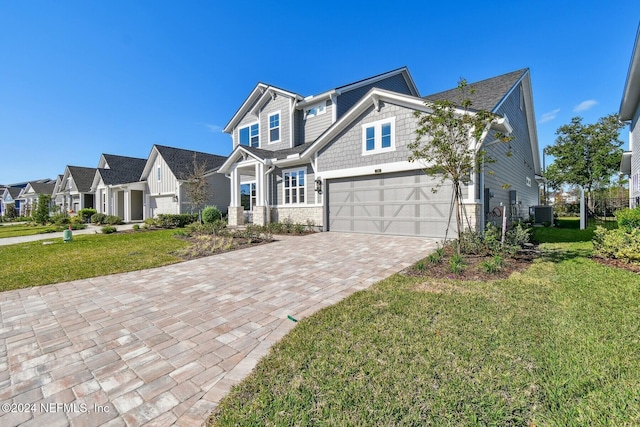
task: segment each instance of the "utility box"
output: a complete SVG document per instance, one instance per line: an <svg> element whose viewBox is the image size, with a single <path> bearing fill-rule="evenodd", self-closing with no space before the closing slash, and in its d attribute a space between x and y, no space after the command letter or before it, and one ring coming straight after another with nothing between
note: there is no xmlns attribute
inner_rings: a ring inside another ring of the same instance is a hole
<svg viewBox="0 0 640 427"><path fill-rule="evenodd" d="M516 205L517 203L517 194L516 190L510 190L509 193L509 201L510 205Z"/></svg>
<svg viewBox="0 0 640 427"><path fill-rule="evenodd" d="M552 224L554 223L553 208L552 206L530 206L530 216L534 219L534 223L538 224L547 223Z"/></svg>

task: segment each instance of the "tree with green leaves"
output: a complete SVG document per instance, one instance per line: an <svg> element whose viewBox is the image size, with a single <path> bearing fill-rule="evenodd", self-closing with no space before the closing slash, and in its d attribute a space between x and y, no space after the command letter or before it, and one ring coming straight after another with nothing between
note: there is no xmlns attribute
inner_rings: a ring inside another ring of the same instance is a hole
<svg viewBox="0 0 640 427"><path fill-rule="evenodd" d="M619 139L619 132L624 125L615 113L601 118L595 124L583 124L581 116L572 118L571 123L561 126L556 132L557 137L554 144L546 148L546 152L555 157L554 162L550 165L545 174L551 187L557 189L566 184L580 186L589 194L594 190L609 182L611 176L619 170L622 153L621 147L622 143Z"/></svg>
<svg viewBox="0 0 640 427"><path fill-rule="evenodd" d="M479 171L482 164L491 161L485 150L480 149L481 144L490 130L490 126L496 117L492 112L471 110L472 103L469 97L472 93L468 90L466 80L462 79L458 82L459 98L458 102L444 99L426 103L427 112L418 111L414 113L418 121L415 140L408 145L412 153L409 158L410 162L418 161L424 164L426 174L439 180L438 187L448 181L452 187L452 208L449 214L449 225L455 212L458 237L460 239L464 227L463 218L467 216L463 200L461 184L469 181L474 174ZM507 136L496 132L495 138L506 143L511 139Z"/></svg>
<svg viewBox="0 0 640 427"><path fill-rule="evenodd" d="M37 205L33 213L33 220L38 223L44 225L49 221L50 215L50 206L51 196L44 194L40 194L38 200Z"/></svg>

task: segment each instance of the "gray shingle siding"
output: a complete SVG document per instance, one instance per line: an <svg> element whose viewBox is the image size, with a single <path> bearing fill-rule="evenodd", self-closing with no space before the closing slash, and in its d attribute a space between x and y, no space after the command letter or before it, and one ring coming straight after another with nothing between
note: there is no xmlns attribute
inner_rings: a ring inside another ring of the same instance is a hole
<svg viewBox="0 0 640 427"><path fill-rule="evenodd" d="M373 87L379 88L406 94L412 94L402 74L397 74L388 78L369 84L357 88L340 94L337 98L337 117L338 119Z"/></svg>
<svg viewBox="0 0 640 427"><path fill-rule="evenodd" d="M517 198L520 203L516 209L516 214L524 219L528 218L530 206L539 205L539 192L535 177L533 154L531 150L531 143L529 137L526 111L520 109L520 92L522 88L521 83L511 93L496 112L502 116L507 117L513 129L513 138L509 144L497 143L487 147L487 154L496 162L485 164L484 185L495 195L490 201L491 208L501 205L508 206L509 202L509 190L516 190ZM493 141L492 134L487 138L487 142ZM527 178L529 178L531 185L527 186ZM510 186L504 189L503 186ZM510 151L511 155L506 154Z"/></svg>
<svg viewBox="0 0 640 427"><path fill-rule="evenodd" d="M318 167L320 171L326 171L365 166L374 166L385 163L407 161L411 152L407 147L408 143L415 139L416 120L411 109L381 102L381 111L375 111L373 105L346 129L318 152ZM377 154L363 155L362 125L395 116L395 151Z"/></svg>

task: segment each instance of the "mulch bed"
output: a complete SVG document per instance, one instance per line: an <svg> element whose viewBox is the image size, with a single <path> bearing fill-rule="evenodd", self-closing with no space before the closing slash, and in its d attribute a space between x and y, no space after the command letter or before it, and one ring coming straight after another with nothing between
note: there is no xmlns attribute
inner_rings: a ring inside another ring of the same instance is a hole
<svg viewBox="0 0 640 427"><path fill-rule="evenodd" d="M465 266L463 271L457 274L453 274L450 264L450 260L454 250L450 247L446 247L444 257L440 263L429 263L425 261L425 269L419 270L413 266L404 270L403 274L416 277L424 277L436 279L450 279L472 281L487 281L508 278L512 273L526 270L530 266L534 259L540 255L539 251L534 248L526 249L521 251L512 258L506 257L503 258L503 264L499 271L493 272L488 272L482 267L482 263L493 260L493 256L471 255L462 255L463 261Z"/></svg>
<svg viewBox="0 0 640 427"><path fill-rule="evenodd" d="M640 274L640 263L628 262L623 260L615 259L602 258L598 257L593 257L592 259L597 262L606 266L610 267L614 267L628 270L637 274Z"/></svg>

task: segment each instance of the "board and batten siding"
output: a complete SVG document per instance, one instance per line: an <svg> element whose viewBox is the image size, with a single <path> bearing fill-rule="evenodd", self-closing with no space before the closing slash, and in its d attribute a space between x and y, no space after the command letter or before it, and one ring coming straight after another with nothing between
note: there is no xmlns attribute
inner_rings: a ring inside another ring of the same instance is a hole
<svg viewBox="0 0 640 427"><path fill-rule="evenodd" d="M509 143L496 143L487 147L487 155L495 161L485 164L484 187L489 189L494 197L489 201L490 209L500 205L509 206L509 190L515 190L518 203L515 214L524 219L529 218L529 207L539 205L539 191L535 176L534 162L529 135L525 104L521 110L521 98L522 83L512 91L495 113L507 118L513 130L512 139ZM486 141L490 143L493 139L493 133L487 137Z"/></svg>
<svg viewBox="0 0 640 427"><path fill-rule="evenodd" d="M372 88L379 88L405 94L411 95L411 91L407 83L402 74L396 74L385 79L372 83L344 92L337 97L337 117L338 119L356 103Z"/></svg>
<svg viewBox="0 0 640 427"><path fill-rule="evenodd" d="M148 194L152 196L162 194L176 193L178 186L177 180L173 173L168 166L162 157L157 155L146 181L147 183ZM158 180L158 165L160 168L160 180Z"/></svg>
<svg viewBox="0 0 640 427"><path fill-rule="evenodd" d="M204 204L206 206L215 206L224 214L226 214L230 203L230 180L220 173L214 173L207 177L207 187L206 198ZM187 184L183 183L180 186L180 193L179 197L180 203L180 213L186 213L191 212L192 208L191 202L188 196L188 189Z"/></svg>
<svg viewBox="0 0 640 427"><path fill-rule="evenodd" d="M415 132L417 123L412 109L380 101L381 110L377 111L372 106L364 113L318 152L318 171L328 171L367 166L375 166L381 164L407 161L411 153L407 145L415 139ZM395 117L395 150L376 154L363 155L363 146L362 125L385 119ZM416 169L420 169L421 165L416 162Z"/></svg>

